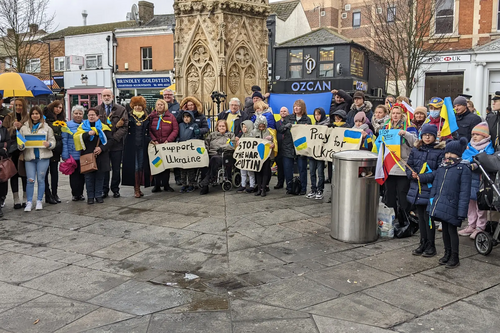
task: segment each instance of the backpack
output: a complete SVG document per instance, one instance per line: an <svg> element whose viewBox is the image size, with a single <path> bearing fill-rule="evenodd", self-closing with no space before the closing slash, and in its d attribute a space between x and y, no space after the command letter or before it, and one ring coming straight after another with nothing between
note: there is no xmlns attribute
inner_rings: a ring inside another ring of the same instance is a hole
<svg viewBox="0 0 500 333"><path fill-rule="evenodd" d="M297 177L293 177L293 178L291 181L291 194L295 195L299 195L301 191L301 183L300 178L296 176Z"/></svg>

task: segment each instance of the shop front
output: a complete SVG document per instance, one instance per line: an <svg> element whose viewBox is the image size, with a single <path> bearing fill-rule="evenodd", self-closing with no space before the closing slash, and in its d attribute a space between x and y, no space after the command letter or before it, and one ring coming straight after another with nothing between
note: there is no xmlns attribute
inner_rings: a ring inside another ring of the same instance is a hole
<svg viewBox="0 0 500 333"><path fill-rule="evenodd" d="M172 74L166 75L144 75L140 76L120 75L116 75L116 86L118 90L118 96L125 99L126 101L132 96L136 96L140 95L146 99L147 105L151 110L155 107L156 100L164 97L160 94L160 90L164 89L172 84Z"/></svg>

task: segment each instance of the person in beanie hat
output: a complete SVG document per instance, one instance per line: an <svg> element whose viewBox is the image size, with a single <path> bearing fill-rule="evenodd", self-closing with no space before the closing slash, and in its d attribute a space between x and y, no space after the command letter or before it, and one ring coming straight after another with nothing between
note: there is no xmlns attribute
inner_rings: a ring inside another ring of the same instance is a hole
<svg viewBox="0 0 500 333"><path fill-rule="evenodd" d="M453 102L456 114L456 119L458 127L457 134L459 138L464 137L469 141L471 140L471 135L472 129L482 121L480 117L470 112L467 107L467 99L462 96L458 96Z"/></svg>
<svg viewBox="0 0 500 333"><path fill-rule="evenodd" d="M487 211L479 210L477 202L477 195L480 185L480 179L481 175L477 163L475 163L473 158L478 154L484 152L490 155L494 153L494 148L489 133L489 129L486 122L482 122L472 129L472 138L462 156L463 161L469 162L472 170L472 177L470 198L468 212L468 226L457 233L461 236L470 236L471 239L475 239L476 235L485 229L487 221Z"/></svg>
<svg viewBox="0 0 500 333"><path fill-rule="evenodd" d="M414 127L420 132L421 129L424 123L426 122L427 118L427 108L423 106L420 106L414 109L414 117L412 121L411 122Z"/></svg>
<svg viewBox="0 0 500 333"><path fill-rule="evenodd" d="M258 101L263 101L264 99L264 98L261 92L259 91L255 91L252 95L252 99L254 104Z"/></svg>
<svg viewBox="0 0 500 333"><path fill-rule="evenodd" d="M372 108L372 103L368 101L365 101L365 97L364 93L360 91L356 91L353 96L354 102L351 107L349 112L348 112L346 121L350 128L354 126L354 118L356 114L360 112L364 112L367 118L371 121L373 115Z"/></svg>
<svg viewBox="0 0 500 333"><path fill-rule="evenodd" d="M471 170L467 164L462 163L462 155L467 145L467 140L463 137L458 140L447 140L445 150L445 156L435 176L432 186L427 211L433 222L439 221L442 222L443 234L443 239L445 251L444 256L438 260L440 265L446 265L446 268L455 268L460 265L459 258L459 245L457 229L461 224L467 215L471 190Z"/></svg>
<svg viewBox="0 0 500 333"><path fill-rule="evenodd" d="M410 188L407 195L407 199L410 204L415 206L419 222L420 238L420 244L416 249L412 251L412 255L422 255L425 257L432 257L436 255L435 240L435 232L436 228L433 222L429 223L429 216L426 210L429 201L432 183L438 168L444 156L445 141L438 143L437 139L437 126L430 124L423 124L421 131L421 139L416 141L408 159L406 170L407 177L410 179Z"/></svg>

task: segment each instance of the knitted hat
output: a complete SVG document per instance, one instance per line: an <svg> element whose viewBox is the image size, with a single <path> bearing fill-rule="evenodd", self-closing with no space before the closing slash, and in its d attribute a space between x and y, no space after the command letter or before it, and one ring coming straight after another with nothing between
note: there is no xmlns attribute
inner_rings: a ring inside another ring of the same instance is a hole
<svg viewBox="0 0 500 333"><path fill-rule="evenodd" d="M421 136L423 136L425 134L430 134L434 136L435 137L437 137L437 132L438 130L436 125L430 124L424 124L422 127L421 132Z"/></svg>
<svg viewBox="0 0 500 333"><path fill-rule="evenodd" d="M442 99L438 97L433 97L429 103L429 106L432 106L436 108L440 108L442 107L444 103L443 99Z"/></svg>
<svg viewBox="0 0 500 333"><path fill-rule="evenodd" d="M473 128L472 133L473 134L478 134L486 138L490 136L488 124L485 122L481 122Z"/></svg>
<svg viewBox="0 0 500 333"><path fill-rule="evenodd" d="M147 109L146 108L146 103L147 105L145 98L141 96L135 96L131 98L130 102L130 106L132 109L136 106L142 106L143 110Z"/></svg>
<svg viewBox="0 0 500 333"><path fill-rule="evenodd" d="M356 91L353 96L353 99L360 98L364 100L365 100L365 96L363 92L359 91Z"/></svg>
<svg viewBox="0 0 500 333"><path fill-rule="evenodd" d="M425 117L427 117L427 108L423 106L421 106L417 107L414 111L414 115L418 114L416 113L420 113L424 114Z"/></svg>
<svg viewBox="0 0 500 333"><path fill-rule="evenodd" d="M467 100L466 98L462 96L458 96L458 97L454 99L453 104L454 105L460 105L467 106Z"/></svg>
<svg viewBox="0 0 500 333"><path fill-rule="evenodd" d="M467 139L464 137L462 137L458 140L454 140L450 139L446 141L445 153L449 153L448 152L456 154L458 156L462 156L462 155L466 148L468 143L467 144Z"/></svg>
<svg viewBox="0 0 500 333"><path fill-rule="evenodd" d="M255 91L252 95L252 100L254 97L258 97L262 100L264 100L264 98L260 91Z"/></svg>
<svg viewBox="0 0 500 333"><path fill-rule="evenodd" d="M261 91L261 89L258 85L254 85L251 87L251 91L253 92L257 91Z"/></svg>
<svg viewBox="0 0 500 333"><path fill-rule="evenodd" d="M364 123L366 122L366 116L364 112L359 112L355 115L354 120L354 122L358 121L362 121L360 122Z"/></svg>
<svg viewBox="0 0 500 333"><path fill-rule="evenodd" d="M333 118L334 116L338 116L342 118L342 120L346 120L347 114L344 110L338 110L332 113Z"/></svg>

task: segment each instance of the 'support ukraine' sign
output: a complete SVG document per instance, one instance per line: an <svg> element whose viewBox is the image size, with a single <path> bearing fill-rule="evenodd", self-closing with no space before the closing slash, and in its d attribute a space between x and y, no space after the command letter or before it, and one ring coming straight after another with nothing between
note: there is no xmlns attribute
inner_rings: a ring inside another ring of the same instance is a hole
<svg viewBox="0 0 500 333"><path fill-rule="evenodd" d="M233 156L236 160L235 165L238 169L259 172L261 169L263 164L269 157L272 150L270 146L271 142L267 140L254 138L241 138L235 151Z"/></svg>
<svg viewBox="0 0 500 333"><path fill-rule="evenodd" d="M326 126L316 125L293 125L291 129L292 136L296 153L299 155L311 157L317 160L332 161L334 152L346 150L359 150L362 140L362 130L343 128L338 127L334 128L330 128Z"/></svg>
<svg viewBox="0 0 500 333"><path fill-rule="evenodd" d="M152 176L153 175L160 173L167 169L176 168L188 169L195 168L205 167L209 165L209 157L203 140L189 140L184 142L174 143L167 143L154 145L150 144L148 148L148 153L151 171Z"/></svg>

